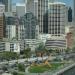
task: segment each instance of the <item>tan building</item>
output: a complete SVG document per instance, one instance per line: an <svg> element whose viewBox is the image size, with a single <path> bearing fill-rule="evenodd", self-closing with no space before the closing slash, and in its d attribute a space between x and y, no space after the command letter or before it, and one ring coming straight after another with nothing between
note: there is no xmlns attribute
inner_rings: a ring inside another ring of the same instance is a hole
<svg viewBox="0 0 75 75"><path fill-rule="evenodd" d="M67 40L67 48L72 48L73 42L73 33L69 32L69 34L68 32L66 38Z"/></svg>
<svg viewBox="0 0 75 75"><path fill-rule="evenodd" d="M4 20L3 22L4 18L3 20L3 15L0 15L0 38L1 40L4 36Z"/></svg>
<svg viewBox="0 0 75 75"><path fill-rule="evenodd" d="M4 26L5 28L4 23L4 17L3 13L5 12L5 5L1 4L0 5L0 38L1 40L4 36Z"/></svg>

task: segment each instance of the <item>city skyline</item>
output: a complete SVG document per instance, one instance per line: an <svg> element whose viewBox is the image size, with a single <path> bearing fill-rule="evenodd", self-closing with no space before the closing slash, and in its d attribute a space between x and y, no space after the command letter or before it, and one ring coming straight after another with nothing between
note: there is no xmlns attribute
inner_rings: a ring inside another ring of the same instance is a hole
<svg viewBox="0 0 75 75"><path fill-rule="evenodd" d="M73 0L57 0L65 3L69 6L72 6L73 8ZM13 0L13 3L19 2L23 2L25 0Z"/></svg>
<svg viewBox="0 0 75 75"><path fill-rule="evenodd" d="M31 74L38 75L75 75L75 0L0 0L0 75L33 75ZM74 70L72 69L73 67L74 69Z"/></svg>

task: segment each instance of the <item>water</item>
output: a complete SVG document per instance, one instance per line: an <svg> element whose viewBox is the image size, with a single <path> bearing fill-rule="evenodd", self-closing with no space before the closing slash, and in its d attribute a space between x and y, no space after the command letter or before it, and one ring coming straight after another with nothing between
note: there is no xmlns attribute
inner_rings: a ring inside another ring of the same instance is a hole
<svg viewBox="0 0 75 75"><path fill-rule="evenodd" d="M74 67L70 69L59 75L75 75L75 67Z"/></svg>

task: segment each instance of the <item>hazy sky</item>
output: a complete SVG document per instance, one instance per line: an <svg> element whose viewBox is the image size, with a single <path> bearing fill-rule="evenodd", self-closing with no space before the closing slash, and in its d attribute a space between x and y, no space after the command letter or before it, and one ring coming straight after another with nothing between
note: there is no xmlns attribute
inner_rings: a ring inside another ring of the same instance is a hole
<svg viewBox="0 0 75 75"><path fill-rule="evenodd" d="M72 6L73 8L73 0L57 0L60 1L65 2L68 6ZM13 2L14 3L19 2L23 2L25 0L12 0Z"/></svg>

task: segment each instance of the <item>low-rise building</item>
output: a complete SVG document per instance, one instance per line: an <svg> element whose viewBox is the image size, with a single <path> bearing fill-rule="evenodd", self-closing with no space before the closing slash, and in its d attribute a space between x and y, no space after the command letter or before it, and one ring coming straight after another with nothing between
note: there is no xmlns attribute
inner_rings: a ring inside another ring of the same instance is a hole
<svg viewBox="0 0 75 75"><path fill-rule="evenodd" d="M29 47L30 49L31 47L31 51L35 51L36 47L42 42L42 40L36 39L25 39L25 48Z"/></svg>
<svg viewBox="0 0 75 75"><path fill-rule="evenodd" d="M4 41L0 41L0 52L5 51L10 51L19 53L23 50L25 49L25 45L24 41L20 41L12 40L10 41L6 40Z"/></svg>
<svg viewBox="0 0 75 75"><path fill-rule="evenodd" d="M67 48L66 38L57 37L53 38L55 37L52 37L46 41L45 45L47 49L52 49L56 50L57 49L62 50Z"/></svg>

